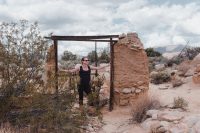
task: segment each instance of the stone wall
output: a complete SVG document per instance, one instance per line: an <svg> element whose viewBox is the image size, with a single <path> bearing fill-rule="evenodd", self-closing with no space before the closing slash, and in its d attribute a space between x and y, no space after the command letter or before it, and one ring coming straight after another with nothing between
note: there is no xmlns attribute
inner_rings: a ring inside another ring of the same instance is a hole
<svg viewBox="0 0 200 133"><path fill-rule="evenodd" d="M146 93L149 88L149 78L148 63L148 59L145 52L143 48L143 44L141 42L136 33L128 33L127 35L123 35L119 40L114 46L114 91L115 89L114 95L115 103L118 105L125 105L134 104L138 98Z"/></svg>
<svg viewBox="0 0 200 133"><path fill-rule="evenodd" d="M191 64L195 67L195 71L193 77L193 82L196 84L200 84L200 54L198 54L193 60Z"/></svg>
<svg viewBox="0 0 200 133"><path fill-rule="evenodd" d="M54 45L51 45L48 50L47 54L47 58L45 66L45 68L44 81L47 89L46 92L49 93L54 93L55 91L55 85L53 84L54 82L52 80L55 74L55 54Z"/></svg>

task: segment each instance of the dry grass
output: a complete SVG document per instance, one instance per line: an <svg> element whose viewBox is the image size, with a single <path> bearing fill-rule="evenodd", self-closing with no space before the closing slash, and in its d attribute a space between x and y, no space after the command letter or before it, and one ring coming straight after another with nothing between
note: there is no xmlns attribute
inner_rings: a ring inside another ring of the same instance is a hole
<svg viewBox="0 0 200 133"><path fill-rule="evenodd" d="M178 108L185 109L188 107L188 103L185 99L181 97L176 97L178 98L174 98L173 107L174 109Z"/></svg>
<svg viewBox="0 0 200 133"><path fill-rule="evenodd" d="M156 109L160 108L160 103L157 97L153 96L155 97L152 96L142 95L141 96L133 106L132 109L131 114L132 112L132 121L135 122L140 123L144 121L147 117L146 113L147 111L152 109Z"/></svg>
<svg viewBox="0 0 200 133"><path fill-rule="evenodd" d="M23 128L25 129L16 128L12 126L8 123L4 123L6 124L1 124L0 129L0 133L30 133L30 128Z"/></svg>

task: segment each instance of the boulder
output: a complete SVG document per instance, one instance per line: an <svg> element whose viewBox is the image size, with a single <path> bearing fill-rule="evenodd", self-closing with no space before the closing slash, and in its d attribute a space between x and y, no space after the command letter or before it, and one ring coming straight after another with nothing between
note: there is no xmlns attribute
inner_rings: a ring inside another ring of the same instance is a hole
<svg viewBox="0 0 200 133"><path fill-rule="evenodd" d="M195 75L194 74L194 69L189 69L185 74L184 76L187 77Z"/></svg>
<svg viewBox="0 0 200 133"><path fill-rule="evenodd" d="M179 123L181 124L176 124L171 127L170 126L169 132L172 133L189 133L189 129L187 125L183 123Z"/></svg>
<svg viewBox="0 0 200 133"><path fill-rule="evenodd" d="M165 112L160 112L158 115L158 119L161 121L168 121L169 122L178 121L182 119L183 119L184 115L181 113L177 111L163 111Z"/></svg>
<svg viewBox="0 0 200 133"><path fill-rule="evenodd" d="M200 122L200 116L198 115L189 115L191 116L187 116L181 121L184 123L187 125L188 125L188 127L192 128L199 120Z"/></svg>
<svg viewBox="0 0 200 133"><path fill-rule="evenodd" d="M200 121L199 121L194 125L193 129L194 128L195 133L200 133Z"/></svg>
<svg viewBox="0 0 200 133"><path fill-rule="evenodd" d="M197 64L195 72L199 73L200 71L200 64Z"/></svg>
<svg viewBox="0 0 200 133"><path fill-rule="evenodd" d="M200 53L192 60L191 65L195 66L200 63Z"/></svg>
<svg viewBox="0 0 200 133"><path fill-rule="evenodd" d="M196 84L200 84L200 73L196 74L195 74L192 79L194 80L192 81Z"/></svg>
<svg viewBox="0 0 200 133"><path fill-rule="evenodd" d="M155 64L155 69L158 70L164 70L165 68L165 64L157 64L156 66Z"/></svg>

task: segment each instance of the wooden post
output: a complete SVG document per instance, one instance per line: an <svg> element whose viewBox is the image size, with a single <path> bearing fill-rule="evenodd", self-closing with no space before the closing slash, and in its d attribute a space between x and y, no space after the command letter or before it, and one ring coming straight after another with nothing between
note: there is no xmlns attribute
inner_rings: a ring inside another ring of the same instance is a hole
<svg viewBox="0 0 200 133"><path fill-rule="evenodd" d="M97 42L95 40L95 65L97 68ZM98 74L97 73L97 69L95 72L95 73L96 78Z"/></svg>
<svg viewBox="0 0 200 133"><path fill-rule="evenodd" d="M55 54L54 52L55 56L54 54L55 62L55 81L56 79L55 84L56 96L58 96L58 52L57 54L58 50L57 46L58 44L57 45L58 41L56 40L54 40L54 50Z"/></svg>
<svg viewBox="0 0 200 133"><path fill-rule="evenodd" d="M113 110L113 106L114 94L114 46L112 40L112 38L110 38L110 49L111 59L110 74L110 96L109 107L109 111L112 111Z"/></svg>

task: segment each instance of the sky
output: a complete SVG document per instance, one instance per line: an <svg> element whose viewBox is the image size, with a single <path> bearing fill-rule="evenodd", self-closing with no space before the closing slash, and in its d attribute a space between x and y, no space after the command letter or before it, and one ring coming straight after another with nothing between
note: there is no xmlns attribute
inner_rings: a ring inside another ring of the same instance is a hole
<svg viewBox="0 0 200 133"><path fill-rule="evenodd" d="M171 45L186 44L189 40L189 44L196 46L200 45L200 0L0 0L0 22L7 22L14 21L16 22L22 19L26 19L30 22L38 21L41 32L45 36L51 33L54 35L96 35L119 34L131 32L136 32L141 40L145 47L150 47ZM59 54L62 54L66 50L72 51L74 53L84 55L89 51L94 50L94 43L82 42L59 42ZM108 46L108 44L102 43L97 44L98 50Z"/></svg>

